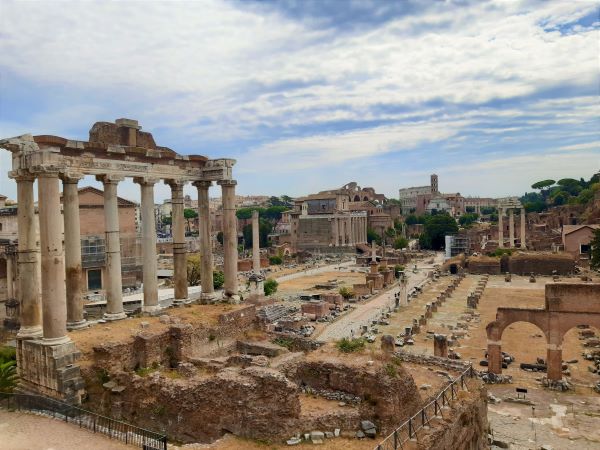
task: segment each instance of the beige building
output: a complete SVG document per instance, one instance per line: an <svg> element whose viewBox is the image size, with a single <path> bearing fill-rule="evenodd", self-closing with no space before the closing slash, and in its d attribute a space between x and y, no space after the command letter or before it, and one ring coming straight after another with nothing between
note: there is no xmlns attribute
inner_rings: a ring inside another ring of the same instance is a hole
<svg viewBox="0 0 600 450"><path fill-rule="evenodd" d="M589 225L563 225L562 230L562 240L565 252L571 253L577 260L585 260L589 259L590 243L596 230L600 229L600 224L591 224Z"/></svg>

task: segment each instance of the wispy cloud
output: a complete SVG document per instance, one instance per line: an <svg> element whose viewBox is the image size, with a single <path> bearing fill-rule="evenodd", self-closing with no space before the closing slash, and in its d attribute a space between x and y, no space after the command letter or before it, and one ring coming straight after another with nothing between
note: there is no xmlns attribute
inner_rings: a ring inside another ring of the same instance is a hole
<svg viewBox="0 0 600 450"><path fill-rule="evenodd" d="M27 132L62 134L84 139L92 122L126 116L137 118L160 142L181 152L238 157L241 190L306 193L314 188L289 177L285 187L252 177L257 170L267 167L288 173L299 171L298 179L315 179L316 168L334 169L344 162L355 171L339 175L357 179L362 168L378 164L408 172L433 171L452 164L452 157L489 159L495 152L517 157L552 147L573 156L575 151L594 147L600 136L599 74L597 64L599 24L589 19L600 10L595 2L475 2L456 5L440 2L347 2L342 9L336 1L248 2L205 0L185 3L135 2L2 2L0 18L0 90L0 133L8 135Z"/></svg>

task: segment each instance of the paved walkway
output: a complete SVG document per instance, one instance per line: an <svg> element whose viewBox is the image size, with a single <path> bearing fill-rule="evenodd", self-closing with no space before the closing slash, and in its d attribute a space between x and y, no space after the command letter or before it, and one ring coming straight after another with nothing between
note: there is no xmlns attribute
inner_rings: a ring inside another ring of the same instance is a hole
<svg viewBox="0 0 600 450"><path fill-rule="evenodd" d="M85 429L80 429L76 424L68 424L62 421L29 413L0 411L0 449L15 450L130 450L136 447L112 440L102 434L95 434Z"/></svg>
<svg viewBox="0 0 600 450"><path fill-rule="evenodd" d="M341 339L345 337L351 337L354 331L354 336L360 336L361 326L370 324L373 320L378 319L383 311L389 307L393 308L395 303L394 296L400 289L397 285L391 289L371 298L365 303L360 304L352 311L326 327L315 339L323 341L331 341ZM428 269L432 267L431 264L417 264L418 273L407 272L408 278L408 291L424 282L427 277ZM442 260L442 253L436 256L436 263Z"/></svg>

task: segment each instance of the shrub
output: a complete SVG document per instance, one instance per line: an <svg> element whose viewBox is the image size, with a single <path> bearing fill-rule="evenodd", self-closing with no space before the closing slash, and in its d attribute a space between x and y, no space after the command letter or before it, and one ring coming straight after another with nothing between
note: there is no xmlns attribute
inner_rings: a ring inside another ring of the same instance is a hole
<svg viewBox="0 0 600 450"><path fill-rule="evenodd" d="M402 237L397 237L394 241L393 245L394 249L403 249L408 247L408 241L406 238Z"/></svg>
<svg viewBox="0 0 600 450"><path fill-rule="evenodd" d="M190 286L196 286L200 284L201 278L201 256L198 254L190 254L187 258L187 281Z"/></svg>
<svg viewBox="0 0 600 450"><path fill-rule="evenodd" d="M339 294L346 300L350 299L351 298L355 295L352 289L347 287L341 287L339 290Z"/></svg>
<svg viewBox="0 0 600 450"><path fill-rule="evenodd" d="M16 349L13 347L4 346L6 347L0 347L0 363L2 363L10 361L15 361L16 359Z"/></svg>
<svg viewBox="0 0 600 450"><path fill-rule="evenodd" d="M293 342L292 339L283 337L278 337L271 341L275 344L288 349L289 350L291 350L293 346Z"/></svg>
<svg viewBox="0 0 600 450"><path fill-rule="evenodd" d="M276 255L277 256L273 256L269 257L269 263L272 265L280 265L284 262L283 261L281 257Z"/></svg>
<svg viewBox="0 0 600 450"><path fill-rule="evenodd" d="M223 271L214 271L213 274L213 285L214 289L221 289L224 284L225 279Z"/></svg>
<svg viewBox="0 0 600 450"><path fill-rule="evenodd" d="M344 338L335 344L339 350L344 353L351 353L355 352L360 351L365 347L366 342L364 338L354 338L352 339Z"/></svg>
<svg viewBox="0 0 600 450"><path fill-rule="evenodd" d="M12 392L17 384L18 377L16 369L16 360L11 360L0 364L0 392Z"/></svg>
<svg viewBox="0 0 600 450"><path fill-rule="evenodd" d="M274 279L270 278L264 282L264 294L267 296L274 294L277 290L278 286L278 282Z"/></svg>

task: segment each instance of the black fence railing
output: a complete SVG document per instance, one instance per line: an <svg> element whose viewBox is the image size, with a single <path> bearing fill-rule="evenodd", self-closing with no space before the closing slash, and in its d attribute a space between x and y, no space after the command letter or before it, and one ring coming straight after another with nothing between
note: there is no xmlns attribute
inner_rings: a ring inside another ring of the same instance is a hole
<svg viewBox="0 0 600 450"><path fill-rule="evenodd" d="M403 449L405 444L411 440L417 440L417 433L425 427L430 425L431 421L436 418L442 418L444 410L457 397L459 390L466 390L467 379L476 377L476 371L470 366L453 380L431 401L415 414L403 423L378 445L373 450L398 450Z"/></svg>
<svg viewBox="0 0 600 450"><path fill-rule="evenodd" d="M121 421L100 415L90 411L53 399L36 395L16 393L0 393L0 407L9 410L24 410L36 412L53 417L89 430L132 445L138 446L145 450L167 450L167 437L162 434L143 429Z"/></svg>

